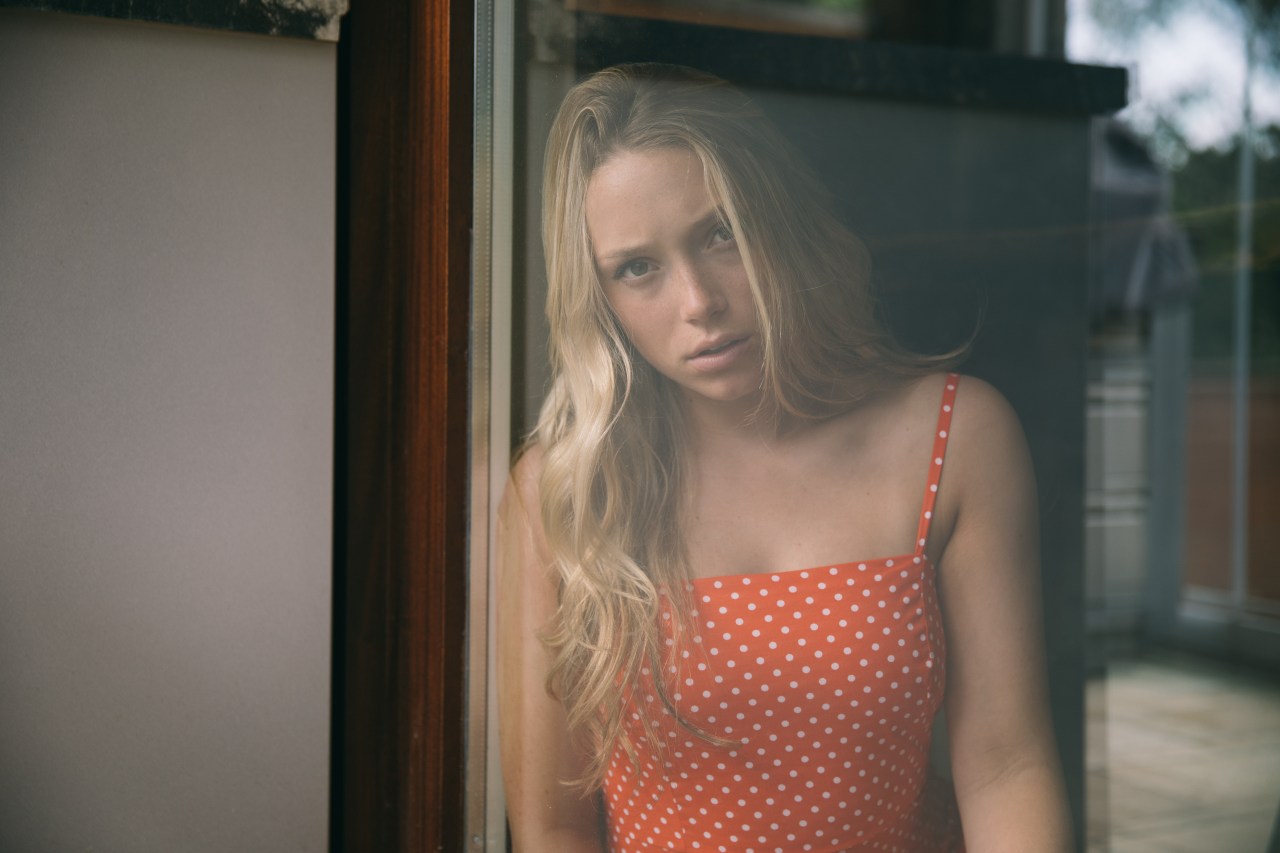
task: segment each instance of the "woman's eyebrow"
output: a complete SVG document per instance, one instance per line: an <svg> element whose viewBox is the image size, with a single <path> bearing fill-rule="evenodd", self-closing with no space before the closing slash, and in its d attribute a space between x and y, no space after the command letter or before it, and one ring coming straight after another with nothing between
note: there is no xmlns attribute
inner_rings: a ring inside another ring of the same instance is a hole
<svg viewBox="0 0 1280 853"><path fill-rule="evenodd" d="M649 252L651 248L651 243L640 243L618 249L603 254L598 254L594 256L597 263L602 266L609 264L611 262L620 260Z"/></svg>
<svg viewBox="0 0 1280 853"><path fill-rule="evenodd" d="M694 230L701 230L715 226L728 224L728 219L723 209L714 206L710 211L699 220L694 226Z"/></svg>

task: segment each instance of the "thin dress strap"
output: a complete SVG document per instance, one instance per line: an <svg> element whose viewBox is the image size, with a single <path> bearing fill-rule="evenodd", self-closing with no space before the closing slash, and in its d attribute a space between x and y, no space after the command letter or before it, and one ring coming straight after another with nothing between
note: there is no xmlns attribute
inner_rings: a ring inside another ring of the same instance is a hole
<svg viewBox="0 0 1280 853"><path fill-rule="evenodd" d="M916 556L924 555L940 482L952 415L960 375L954 373L947 373L934 438L932 451L916 539Z"/></svg>

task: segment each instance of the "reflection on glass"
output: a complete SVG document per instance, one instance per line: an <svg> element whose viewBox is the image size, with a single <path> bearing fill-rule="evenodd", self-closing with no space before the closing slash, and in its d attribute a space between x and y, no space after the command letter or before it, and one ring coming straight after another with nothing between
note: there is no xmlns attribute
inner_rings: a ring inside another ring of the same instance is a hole
<svg viewBox="0 0 1280 853"><path fill-rule="evenodd" d="M1280 244L1280 19L1273 4L1241 0L1071 0L1067 52L1076 60L1131 65L1133 102L1108 134L1126 138L1128 156L1116 159L1099 203L1113 212L1099 238L1105 265L1097 277L1121 282L1136 299L1100 300L1092 340L1089 596L1096 664L1110 663L1108 679L1095 681L1092 793L1091 845L1099 849L1118 839L1155 848L1174 843L1197 849L1263 850L1272 834L1280 788L1280 748L1261 734L1280 724L1280 695L1249 669L1223 671L1222 663L1276 666L1276 647L1268 640L1280 626L1280 574L1274 556L1280 540L1273 512L1280 503L1280 275L1274 247ZM1135 193L1154 184L1160 185L1158 202L1134 206ZM1168 651L1209 656L1212 665ZM1220 732L1217 722L1230 719L1232 731Z"/></svg>

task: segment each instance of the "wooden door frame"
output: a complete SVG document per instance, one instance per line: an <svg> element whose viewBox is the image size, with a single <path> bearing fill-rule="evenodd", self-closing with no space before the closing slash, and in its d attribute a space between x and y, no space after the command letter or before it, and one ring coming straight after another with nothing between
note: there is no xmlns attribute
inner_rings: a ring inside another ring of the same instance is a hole
<svg viewBox="0 0 1280 853"><path fill-rule="evenodd" d="M338 126L337 317L333 693L330 851L394 853L463 849L467 550L468 384L472 194L474 5L460 0L366 0L354 3L343 23L339 45Z"/></svg>

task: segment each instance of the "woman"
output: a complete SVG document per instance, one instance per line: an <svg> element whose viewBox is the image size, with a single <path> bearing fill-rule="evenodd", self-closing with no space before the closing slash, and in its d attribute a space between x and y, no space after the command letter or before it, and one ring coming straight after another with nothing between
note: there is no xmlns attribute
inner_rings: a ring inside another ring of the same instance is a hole
<svg viewBox="0 0 1280 853"><path fill-rule="evenodd" d="M820 188L748 99L723 82L687 69L641 64L605 70L574 88L551 129L546 163L543 212L553 383L532 439L514 469L500 515L498 643L502 750L510 825L518 851L763 850L1056 851L1069 849L1068 821L1046 703L1038 608L1036 508L1028 455L1015 417L999 393L977 380L939 372L950 360L916 356L897 348L872 317L865 252L825 205ZM945 702L953 783L934 779L928 767L933 722Z"/></svg>

